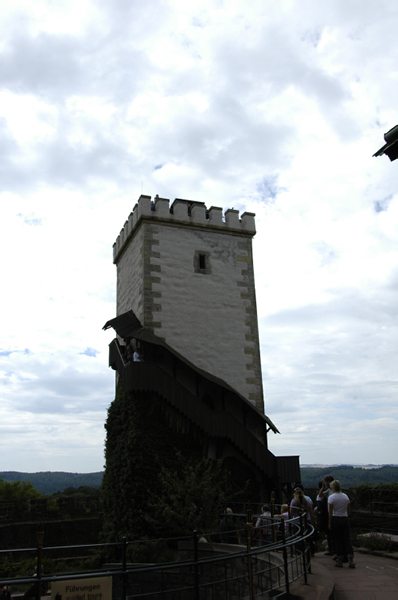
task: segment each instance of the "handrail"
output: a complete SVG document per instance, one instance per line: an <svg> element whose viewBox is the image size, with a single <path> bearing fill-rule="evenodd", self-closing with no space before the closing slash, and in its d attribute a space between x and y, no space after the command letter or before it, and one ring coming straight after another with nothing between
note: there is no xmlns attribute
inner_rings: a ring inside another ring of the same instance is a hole
<svg viewBox="0 0 398 600"><path fill-rule="evenodd" d="M93 545L93 547L104 547L115 546L122 549L124 558L117 567L83 572L74 572L42 576L40 581L50 583L93 578L120 577L122 584L122 600L127 598L127 576L134 576L135 582L140 573L170 573L174 568L181 574L181 581L175 574L173 580L179 589L191 590L192 597L199 598L199 589L203 587L224 585L226 590L234 578L219 579L222 569L213 569L209 572L217 579L213 581L204 580L203 575L206 566L221 564L226 561L230 566L236 564L241 573L236 576L242 583L238 585L248 585L247 578L242 565L248 564L251 590L255 579L257 587L259 581L269 581L271 586L266 591L272 591L284 588L288 591L290 583L307 574L308 568L306 560L307 548L303 547L301 553L293 555L288 559L287 551L295 545L296 551L301 544L305 544L313 532L312 527L305 528L304 520L301 516L299 523L296 518L289 521L277 518L273 519L275 526L281 526L282 541L272 543L266 546L252 548L250 534L252 523L247 522L247 546L235 551L236 546L212 544L199 544L196 532L188 538L192 541L193 559L148 565L127 565L125 558L126 545L138 542L127 542L125 538L120 542ZM0 586L12 586L24 584L32 584L38 580L34 577L15 577L0 580ZM156 590L144 594L149 598L157 598L159 593L173 593L177 588L164 588L163 577L159 577L159 586ZM222 550L228 548L233 551L220 553L216 556L204 557L199 555L198 546L201 550L218 548ZM42 553L52 550L85 547L90 545L78 546L49 547L42 547ZM286 523L290 523L295 533L286 539L284 535ZM278 563L261 560L261 555L271 554ZM277 552L283 550L283 558L282 563ZM128 596L142 599L142 594ZM279 574L275 583L272 573ZM21 551L20 549L6 551L10 553ZM190 578L189 573L195 573L194 579ZM155 542L160 540L147 540L147 542ZM256 557L255 561L251 562L251 557ZM242 598L247 597L247 593L243 593ZM24 549L33 551L37 549ZM150 580L157 581L155 577Z"/></svg>

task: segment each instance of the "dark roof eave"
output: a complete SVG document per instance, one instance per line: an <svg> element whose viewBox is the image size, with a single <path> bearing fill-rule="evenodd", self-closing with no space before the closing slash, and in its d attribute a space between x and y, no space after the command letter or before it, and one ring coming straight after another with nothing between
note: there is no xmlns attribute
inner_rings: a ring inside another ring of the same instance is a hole
<svg viewBox="0 0 398 600"><path fill-rule="evenodd" d="M386 144L376 152L372 157L376 157L381 156L385 154L390 158L390 162L398 158L398 141L396 140L394 141Z"/></svg>

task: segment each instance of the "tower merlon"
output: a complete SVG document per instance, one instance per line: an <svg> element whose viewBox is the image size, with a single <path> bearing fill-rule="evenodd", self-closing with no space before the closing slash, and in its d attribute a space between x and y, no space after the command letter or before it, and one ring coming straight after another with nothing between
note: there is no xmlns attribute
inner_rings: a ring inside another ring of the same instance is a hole
<svg viewBox="0 0 398 600"><path fill-rule="evenodd" d="M208 210L203 202L176 198L170 206L170 200L156 196L153 201L151 196L141 195L113 246L113 259L115 263L129 238L142 220L149 220L154 222L158 220L175 226L182 224L186 227L198 228L208 230L215 230L231 234L235 233L252 237L256 234L254 213L244 212L239 219L239 211L233 208L225 210L224 215L222 207L211 206Z"/></svg>

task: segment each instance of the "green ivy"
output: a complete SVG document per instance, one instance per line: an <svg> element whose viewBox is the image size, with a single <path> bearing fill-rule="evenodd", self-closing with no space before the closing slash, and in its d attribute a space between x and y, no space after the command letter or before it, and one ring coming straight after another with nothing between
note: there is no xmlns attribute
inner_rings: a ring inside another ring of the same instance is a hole
<svg viewBox="0 0 398 600"><path fill-rule="evenodd" d="M142 540L191 534L194 529L214 531L227 498L231 498L232 488L230 473L221 462L204 458L200 440L194 438L191 431L184 431L184 425L176 420L172 423L163 412L160 400L145 392L126 394L119 383L114 401L109 409L105 426L107 433L105 451L106 465L102 486L102 502L104 514L103 541L113 542L125 536L129 540Z"/></svg>

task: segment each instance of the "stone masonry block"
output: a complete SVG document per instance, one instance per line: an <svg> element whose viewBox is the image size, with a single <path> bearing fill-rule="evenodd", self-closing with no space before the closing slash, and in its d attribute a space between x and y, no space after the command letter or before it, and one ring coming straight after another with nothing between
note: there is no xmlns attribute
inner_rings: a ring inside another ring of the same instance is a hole
<svg viewBox="0 0 398 600"><path fill-rule="evenodd" d="M191 214L192 222L197 223L205 223L206 221L206 207L203 205L195 205L192 207Z"/></svg>
<svg viewBox="0 0 398 600"><path fill-rule="evenodd" d="M239 214L239 210L229 209L225 211L225 220L227 227L237 229L241 228L240 227Z"/></svg>
<svg viewBox="0 0 398 600"><path fill-rule="evenodd" d="M223 218L223 212L222 208L218 207L214 207L212 206L209 210L209 220L210 224L214 225L218 225L220 226L224 225Z"/></svg>
<svg viewBox="0 0 398 600"><path fill-rule="evenodd" d="M156 216L168 218L170 217L169 199L167 199L156 197L155 200L154 206L155 210L153 211L155 215Z"/></svg>
<svg viewBox="0 0 398 600"><path fill-rule="evenodd" d="M177 199L173 204L173 214L175 219L180 220L188 220L188 206L186 202L179 202Z"/></svg>

